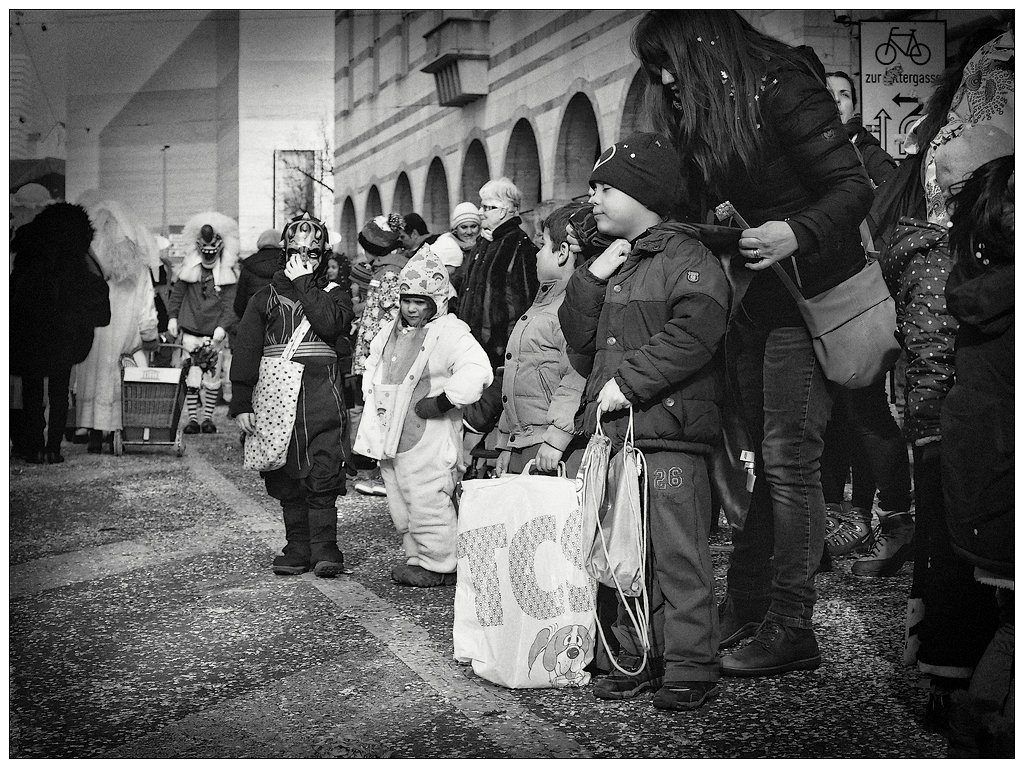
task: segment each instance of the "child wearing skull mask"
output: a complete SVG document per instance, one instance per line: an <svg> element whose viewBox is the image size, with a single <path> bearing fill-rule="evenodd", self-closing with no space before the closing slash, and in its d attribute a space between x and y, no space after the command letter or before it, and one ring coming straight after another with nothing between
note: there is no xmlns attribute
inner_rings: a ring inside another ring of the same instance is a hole
<svg viewBox="0 0 1024 768"><path fill-rule="evenodd" d="M193 216L184 227L186 242L195 242L195 247L183 260L170 294L168 310L168 333L172 338L181 335L181 344L192 359L193 364L186 380L186 402L189 420L183 431L188 434L217 432L212 416L221 388L226 359L227 332L233 329L236 319L233 308L237 281L237 266L240 247L237 222L214 211Z"/></svg>
<svg viewBox="0 0 1024 768"><path fill-rule="evenodd" d="M337 497L346 493L342 433L346 411L335 343L350 327L353 317L350 294L327 281L329 239L326 227L319 221L306 214L291 220L283 232L284 261L270 283L251 298L238 328L231 372L233 392L229 413L247 436L256 432L252 396L259 374L261 356L280 356L304 317L310 325L292 359L304 365L294 426L284 467L261 473L269 495L281 502L287 542L281 555L273 560L273 572L282 575L297 575L312 569L317 577L331 577L343 572L343 556L337 545Z"/></svg>

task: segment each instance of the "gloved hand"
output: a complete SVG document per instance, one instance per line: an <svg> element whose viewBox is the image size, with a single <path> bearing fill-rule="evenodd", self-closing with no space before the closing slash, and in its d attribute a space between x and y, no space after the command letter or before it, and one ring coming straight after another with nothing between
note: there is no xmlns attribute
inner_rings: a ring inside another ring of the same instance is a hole
<svg viewBox="0 0 1024 768"><path fill-rule="evenodd" d="M176 318L170 318L168 322L167 334L172 338L177 338L179 334L178 323Z"/></svg>
<svg viewBox="0 0 1024 768"><path fill-rule="evenodd" d="M219 343L225 339L226 335L225 329L221 327L217 327L214 332L212 337L215 344Z"/></svg>
<svg viewBox="0 0 1024 768"><path fill-rule="evenodd" d="M142 339L142 350L146 352L154 352L158 350L160 343L159 337L155 337L152 339Z"/></svg>
<svg viewBox="0 0 1024 768"><path fill-rule="evenodd" d="M437 418L454 407L454 406L443 392L435 397L426 397L417 402L415 406L415 412L419 417L424 419Z"/></svg>

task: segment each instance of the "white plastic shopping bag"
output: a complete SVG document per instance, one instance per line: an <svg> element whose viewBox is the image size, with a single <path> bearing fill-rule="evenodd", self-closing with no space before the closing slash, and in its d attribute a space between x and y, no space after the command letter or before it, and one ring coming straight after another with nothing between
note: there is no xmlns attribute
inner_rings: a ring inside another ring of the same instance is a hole
<svg viewBox="0 0 1024 768"><path fill-rule="evenodd" d="M458 537L458 580L456 589L453 634L455 660L472 665L476 675L507 688L571 687L588 685L591 675L583 669L593 660L595 645L595 614L596 582L586 573L581 541L581 516L574 479L529 474L530 466L520 475L509 474L499 478L464 481L459 510Z"/></svg>

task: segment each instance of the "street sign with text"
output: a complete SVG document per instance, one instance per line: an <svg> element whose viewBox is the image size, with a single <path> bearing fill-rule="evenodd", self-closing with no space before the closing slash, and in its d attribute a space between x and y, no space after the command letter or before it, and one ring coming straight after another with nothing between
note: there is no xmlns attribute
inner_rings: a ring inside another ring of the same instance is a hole
<svg viewBox="0 0 1024 768"><path fill-rule="evenodd" d="M945 66L946 52L945 21L869 22L860 23L861 76L861 108L864 127L873 133L887 152L895 158L906 157L904 146L907 132L924 113L925 104Z"/></svg>

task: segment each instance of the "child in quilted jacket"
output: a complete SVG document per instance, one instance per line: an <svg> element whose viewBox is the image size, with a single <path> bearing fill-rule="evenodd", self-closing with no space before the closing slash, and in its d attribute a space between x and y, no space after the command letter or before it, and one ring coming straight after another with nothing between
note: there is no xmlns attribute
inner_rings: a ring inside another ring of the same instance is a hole
<svg viewBox="0 0 1024 768"><path fill-rule="evenodd" d="M455 585L457 526L453 492L465 468L462 450L463 432L461 408L475 402L494 378L487 355L464 322L447 312L450 284L448 271L426 243L402 269L398 280L399 316L381 328L370 344L363 377L364 408L353 450L379 461L392 521L403 538L405 561L391 569L393 581L418 588Z"/></svg>
<svg viewBox="0 0 1024 768"><path fill-rule="evenodd" d="M584 398L584 430L593 434L599 418L616 451L621 451L628 424L633 423L635 445L646 457L653 572L648 590L651 597L649 630L651 649L643 666L645 640L631 625L622 606L614 632L621 646L616 665L635 674L616 672L597 681L594 694L601 699L626 699L655 688L654 707L671 710L694 710L719 693L719 630L709 543L712 507L707 458L720 433L724 339L731 291L720 261L690 234L691 230L666 221L676 204L681 183L679 156L665 139L653 133L637 133L612 146L600 156L590 177L592 210L600 233L618 238L600 255L575 270L558 313L569 347L593 360Z"/></svg>
<svg viewBox="0 0 1024 768"><path fill-rule="evenodd" d="M565 297L565 288L575 268L575 259L566 238L566 227L572 214L586 206L582 204L570 204L557 209L548 216L542 226L544 245L537 255L537 274L540 286L533 304L516 323L508 340L504 376L491 385L501 387L503 407L499 421L497 446L501 451L497 464L498 474L522 472L530 460L534 460L534 471L549 473L557 471L559 463L565 461L566 476L574 477L582 459L582 452L576 449L586 446L573 423L587 380L570 364L570 353L558 320L557 312Z"/></svg>

